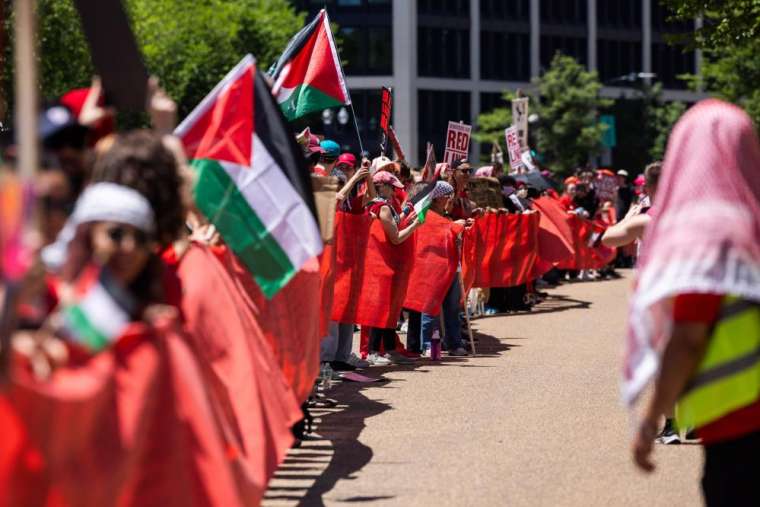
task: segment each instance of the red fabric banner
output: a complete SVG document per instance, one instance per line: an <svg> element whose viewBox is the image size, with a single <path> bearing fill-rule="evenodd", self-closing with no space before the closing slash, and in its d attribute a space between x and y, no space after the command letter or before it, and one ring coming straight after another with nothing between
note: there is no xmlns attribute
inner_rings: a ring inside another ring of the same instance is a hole
<svg viewBox="0 0 760 507"><path fill-rule="evenodd" d="M594 238L603 233L606 227L600 222L592 222L573 214L567 214L567 220L572 230L575 255L573 258L563 261L557 266L561 269L573 270L594 269L601 269L614 259L616 253L615 249L602 246L593 247Z"/></svg>
<svg viewBox="0 0 760 507"><path fill-rule="evenodd" d="M425 223L419 227L418 231L410 241L415 241L415 249L414 262L403 307L433 315L439 315L442 302L456 275L459 262L459 254L456 237L464 228L460 225L456 224L432 211L427 214Z"/></svg>
<svg viewBox="0 0 760 507"><path fill-rule="evenodd" d="M289 283L270 300L265 297L246 268L231 251L225 248L224 259L234 276L243 300L254 315L273 351L278 364L285 376L286 381L292 389L299 404L307 399L312 390L314 381L319 373L320 331L321 287L320 265L316 258L307 261Z"/></svg>
<svg viewBox="0 0 760 507"><path fill-rule="evenodd" d="M218 257L207 247L193 244L182 258L178 270L183 289L182 307L190 337L193 341L210 388L214 393L222 414L231 430L228 445L240 459L242 475L262 496L268 483L294 441L290 429L302 416L298 402L284 375L257 319L237 285L231 259L226 248L217 250Z"/></svg>
<svg viewBox="0 0 760 507"><path fill-rule="evenodd" d="M332 311L335 271L335 248L334 243L337 239L333 237L333 244L325 244L322 253L319 258L320 266L320 285L321 299L319 337L325 337L328 333L328 328Z"/></svg>
<svg viewBox="0 0 760 507"><path fill-rule="evenodd" d="M538 253L538 231L540 218L538 213L522 214L507 214L487 213L475 222L482 240L483 249L476 261L474 287L510 287L528 282Z"/></svg>
<svg viewBox="0 0 760 507"><path fill-rule="evenodd" d="M339 322L359 324L365 326L384 328L395 328L404 300L413 263L414 247L414 239L412 238L399 245L393 245L387 240L380 221L368 215L354 215L338 211L336 218L336 239L335 277L333 299L332 320Z"/></svg>
<svg viewBox="0 0 760 507"><path fill-rule="evenodd" d="M466 295L473 286L477 269L477 261L480 257L483 249L483 245L477 225L479 218L475 220L475 225L464 231L462 246L462 271L464 290Z"/></svg>
<svg viewBox="0 0 760 507"><path fill-rule="evenodd" d="M238 506L255 504L263 493L238 479L238 462L230 458L224 436L229 432L215 407L214 395L207 387L194 353L175 322L156 329L137 324L110 348L81 364L57 369L51 379L43 382L33 379L21 368L16 368L12 378L0 397L0 431L3 451L10 449L14 454L4 456L1 471L11 475L0 476L0 506L161 506L182 505L205 506Z"/></svg>
<svg viewBox="0 0 760 507"><path fill-rule="evenodd" d="M540 213L540 217L538 237L538 257L545 262L555 264L571 258L574 254L574 244L572 230L567 219L568 214L557 200L546 197L541 197L533 201L534 206Z"/></svg>

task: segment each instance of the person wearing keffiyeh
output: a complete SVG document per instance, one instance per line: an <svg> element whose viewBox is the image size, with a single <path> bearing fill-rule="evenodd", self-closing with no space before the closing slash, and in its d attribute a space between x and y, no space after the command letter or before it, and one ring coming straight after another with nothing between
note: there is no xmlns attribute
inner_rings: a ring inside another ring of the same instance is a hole
<svg viewBox="0 0 760 507"><path fill-rule="evenodd" d="M644 411L632 444L633 461L647 473L654 469L651 455L659 418L675 404L680 427L693 427L704 442L705 460L702 487L707 505L760 505L760 488L756 487L760 463L760 142L748 115L738 107L713 99L695 105L678 121L669 140L650 223L645 232L634 292L631 300L622 389L624 401L633 405L651 379L655 379L654 392Z"/></svg>

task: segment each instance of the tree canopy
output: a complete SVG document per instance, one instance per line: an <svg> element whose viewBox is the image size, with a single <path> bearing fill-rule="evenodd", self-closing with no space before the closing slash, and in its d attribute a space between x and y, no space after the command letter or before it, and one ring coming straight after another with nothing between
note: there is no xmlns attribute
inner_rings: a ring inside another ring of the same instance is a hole
<svg viewBox="0 0 760 507"><path fill-rule="evenodd" d="M256 57L260 68L267 69L285 47L288 41L303 25L304 15L296 12L287 0L206 0L202 2L187 0L126 0L125 4L139 45L150 73L158 76L163 86L178 104L180 118L188 113L245 54L250 52ZM73 88L88 86L94 72L78 15L71 0L38 0L38 32L40 51L40 79L41 93L44 98L54 98ZM5 54L6 62L12 62L13 17L6 17L6 30L11 43L6 46ZM5 97L12 96L12 71L3 75L3 89Z"/></svg>
<svg viewBox="0 0 760 507"><path fill-rule="evenodd" d="M735 103L743 107L754 120L756 125L760 125L760 90L756 84L760 78L760 0L663 0L664 4L671 9L674 19L693 19L700 16L703 20L702 28L692 33L679 36L686 39L692 46L702 49L704 57L700 76L692 78L692 84L713 95Z"/></svg>
<svg viewBox="0 0 760 507"><path fill-rule="evenodd" d="M545 164L554 171L561 174L587 162L589 157L599 153L605 127L597 121L597 111L611 105L611 101L601 98L599 94L602 86L596 72L589 72L572 57L556 54L549 68L542 76L533 81L536 89L530 103L530 112L538 115L538 120L529 127L534 136L537 151L543 156ZM503 130L512 123L511 110L508 106L479 115L478 120L478 130L474 137L481 142L498 142L504 145ZM508 103L515 95L508 90L502 96Z"/></svg>

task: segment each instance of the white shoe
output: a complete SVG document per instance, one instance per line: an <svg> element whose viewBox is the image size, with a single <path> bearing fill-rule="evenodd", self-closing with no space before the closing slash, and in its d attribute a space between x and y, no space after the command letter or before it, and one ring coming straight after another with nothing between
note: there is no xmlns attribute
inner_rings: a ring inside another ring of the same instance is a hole
<svg viewBox="0 0 760 507"><path fill-rule="evenodd" d="M367 360L368 363L373 366L387 366L393 362L387 358L376 353L372 353L368 355Z"/></svg>
<svg viewBox="0 0 760 507"><path fill-rule="evenodd" d="M346 362L357 368L368 368L371 364L367 361L363 360L354 353L351 353Z"/></svg>

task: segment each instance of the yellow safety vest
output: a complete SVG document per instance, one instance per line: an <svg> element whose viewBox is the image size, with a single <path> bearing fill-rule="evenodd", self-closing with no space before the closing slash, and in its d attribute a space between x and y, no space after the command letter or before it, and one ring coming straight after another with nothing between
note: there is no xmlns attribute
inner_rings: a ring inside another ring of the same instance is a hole
<svg viewBox="0 0 760 507"><path fill-rule="evenodd" d="M719 318L715 325L704 357L695 375L690 381L679 400L676 409L676 418L680 428L699 428L737 410L750 405L760 399L760 304L727 295L723 300Z"/></svg>

